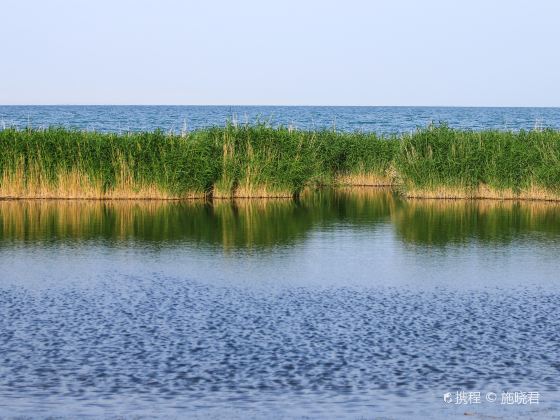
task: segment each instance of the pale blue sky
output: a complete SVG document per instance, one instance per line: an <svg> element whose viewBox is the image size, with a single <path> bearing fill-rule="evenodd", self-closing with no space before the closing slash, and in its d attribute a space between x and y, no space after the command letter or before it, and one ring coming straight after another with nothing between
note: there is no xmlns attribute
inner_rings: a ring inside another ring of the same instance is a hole
<svg viewBox="0 0 560 420"><path fill-rule="evenodd" d="M0 104L229 104L314 105L397 105L560 106L560 2L551 0L446 0L320 1L290 0L274 1L242 0L238 1L118 0L0 0L0 31L1 49L0 72Z"/></svg>

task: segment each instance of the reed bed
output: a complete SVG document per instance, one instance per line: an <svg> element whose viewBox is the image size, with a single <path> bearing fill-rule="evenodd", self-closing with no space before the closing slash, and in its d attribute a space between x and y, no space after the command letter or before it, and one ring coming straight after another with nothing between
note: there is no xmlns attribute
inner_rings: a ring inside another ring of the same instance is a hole
<svg viewBox="0 0 560 420"><path fill-rule="evenodd" d="M326 186L396 186L405 196L429 198L479 198L560 200L560 131L540 130L515 132L488 130L484 131L455 130L444 125L428 127L403 136L381 136L371 133L352 133L328 131L304 131L260 125L233 126L227 125L180 135L160 132L119 134L76 131L60 128L16 130L0 130L0 198L73 198L106 199L148 198L153 199L291 197L298 196L306 190Z"/></svg>
<svg viewBox="0 0 560 420"><path fill-rule="evenodd" d="M396 167L402 183L402 189L408 197L431 198L481 198L504 199L533 199L556 200L560 199L560 132L555 130L542 130L511 132L491 130L481 131L460 131L443 126L431 127L403 137L399 151L396 155Z"/></svg>
<svg viewBox="0 0 560 420"><path fill-rule="evenodd" d="M262 125L237 127L230 125L223 128L214 128L196 131L185 135L166 134L162 132L117 134L65 130L61 128L51 128L44 130L21 130L7 129L0 132L0 198L77 198L108 199L142 198L171 199L212 197L219 198L293 197L298 195L305 187L335 184L340 177L350 177L354 174L370 179L382 178L387 164L396 150L395 143L371 134L296 131L282 128L275 129Z"/></svg>

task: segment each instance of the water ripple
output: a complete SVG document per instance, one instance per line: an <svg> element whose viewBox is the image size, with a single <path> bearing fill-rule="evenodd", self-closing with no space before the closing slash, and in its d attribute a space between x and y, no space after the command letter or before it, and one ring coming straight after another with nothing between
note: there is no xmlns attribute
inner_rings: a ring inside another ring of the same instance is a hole
<svg viewBox="0 0 560 420"><path fill-rule="evenodd" d="M556 352L560 345L559 294L535 290L485 291L459 291L455 290L407 291L394 288L287 288L270 293L247 288L208 286L189 281L155 276L151 278L117 278L91 289L68 288L36 292L19 286L0 289L0 414L7 414L16 398L29 402L26 413L41 414L31 402L43 397L96 402L123 397L118 407L134 414L134 406L126 407L127 398L181 401L192 413L205 412L198 404L206 400L206 409L234 407L233 399L249 405L252 400L266 401L265 395L283 395L283 402L306 395L336 395L343 399L337 410L351 409L357 404L351 399L366 395L384 395L389 398L456 389L498 389L525 388L551 392L559 391L560 363ZM321 403L311 408L321 411Z"/></svg>

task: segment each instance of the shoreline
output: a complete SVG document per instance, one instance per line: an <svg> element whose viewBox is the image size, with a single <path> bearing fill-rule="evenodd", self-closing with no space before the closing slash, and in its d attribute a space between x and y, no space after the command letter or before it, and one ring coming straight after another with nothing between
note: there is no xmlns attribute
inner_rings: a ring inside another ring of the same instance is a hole
<svg viewBox="0 0 560 420"><path fill-rule="evenodd" d="M0 202L15 201L70 201L103 202L215 202L255 200L298 200L308 194L323 190L348 191L353 192L367 190L386 190L398 195L404 200L439 201L497 201L520 202L547 202L556 203L560 202L560 197L536 195L532 196L524 194L514 195L504 195L497 191L487 195L472 195L466 190L461 194L451 195L447 194L437 195L432 191L426 191L424 195L418 191L407 193L401 190L402 186L385 184L375 185L347 185L340 185L324 186L306 189L297 195L283 195L227 196L215 196L209 195L178 197L144 197L138 196L122 197L101 197L75 196L71 197L59 196L0 196Z"/></svg>

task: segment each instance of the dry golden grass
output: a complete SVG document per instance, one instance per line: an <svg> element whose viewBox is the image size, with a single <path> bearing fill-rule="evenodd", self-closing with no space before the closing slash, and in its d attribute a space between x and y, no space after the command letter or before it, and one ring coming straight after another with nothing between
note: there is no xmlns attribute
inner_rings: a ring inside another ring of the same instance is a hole
<svg viewBox="0 0 560 420"><path fill-rule="evenodd" d="M225 188L220 184L215 185L213 189L212 198L219 199L240 199L251 198L255 199L280 198L291 198L295 195L291 190L274 187L273 185L261 184L256 185L247 180L233 189Z"/></svg>
<svg viewBox="0 0 560 420"><path fill-rule="evenodd" d="M22 164L16 166L15 170L3 172L0 184L0 199L122 199L151 199L160 200L199 199L207 197L205 191L187 191L181 194L171 194L155 184L141 183L134 179L131 172L122 159L114 187L106 190L100 178L92 177L76 168L68 171L59 170L54 181L46 179L42 168L33 165L24 170ZM533 184L528 188L518 192L511 189L498 189L482 184L476 188L453 187L443 186L422 189L401 187L406 197L411 198L438 199L481 199L504 200L537 200L560 201L560 192L552 191ZM214 186L213 197L226 199L247 198L290 198L295 195L290 188L283 188L268 182L262 182L258 173L252 173L250 167L240 183L234 189L231 182L221 182ZM335 186L352 188L386 186L397 186L398 174L389 171L386 175L370 172L361 172L336 176ZM308 187L301 192L302 196L312 189ZM223 153L231 153L226 148Z"/></svg>
<svg viewBox="0 0 560 420"><path fill-rule="evenodd" d="M25 173L22 165L18 165L14 171L9 172L5 171L0 182L0 199L130 199L155 199L159 200L204 198L206 194L202 191L186 192L180 195L170 194L153 184L143 184L135 181L126 166L122 165L114 188L104 190L102 181L91 177L82 171L75 169L68 171L58 171L55 181L49 181L43 176L44 172L39 168L31 165Z"/></svg>
<svg viewBox="0 0 560 420"><path fill-rule="evenodd" d="M394 180L389 176L375 173L359 172L360 173L342 174L335 176L335 181L336 185L345 186L390 186L394 185Z"/></svg>
<svg viewBox="0 0 560 420"><path fill-rule="evenodd" d="M338 196L349 196L359 198L368 199L373 198L377 199L381 197L393 197L394 189L390 186L382 185L380 186L339 186L333 189L333 193Z"/></svg>
<svg viewBox="0 0 560 420"><path fill-rule="evenodd" d="M556 211L560 208L560 201L542 200L514 199L476 199L465 201L465 199L437 199L411 198L406 200L406 210L411 211L427 209L444 212L454 211L458 213L464 212L467 205L470 208L476 209L478 213L483 214L495 212L497 210L511 211L514 207L518 206L528 212L534 212L537 214L541 212Z"/></svg>
<svg viewBox="0 0 560 420"><path fill-rule="evenodd" d="M291 198L295 195L291 190L278 188L272 185L264 184L258 184L256 185L249 182L244 182L237 187L233 192L233 198Z"/></svg>
<svg viewBox="0 0 560 420"><path fill-rule="evenodd" d="M560 193L548 190L538 186L533 185L529 188L517 192L512 189L498 189L490 187L486 185L481 185L477 188L472 189L457 187L450 187L442 186L429 189L418 189L412 188L404 190L404 195L408 198L439 199L480 199L503 200L535 200L560 201Z"/></svg>
<svg viewBox="0 0 560 420"><path fill-rule="evenodd" d="M228 188L222 188L221 186L215 185L213 189L212 196L212 198L219 199L231 199L232 197L232 193L230 189Z"/></svg>

